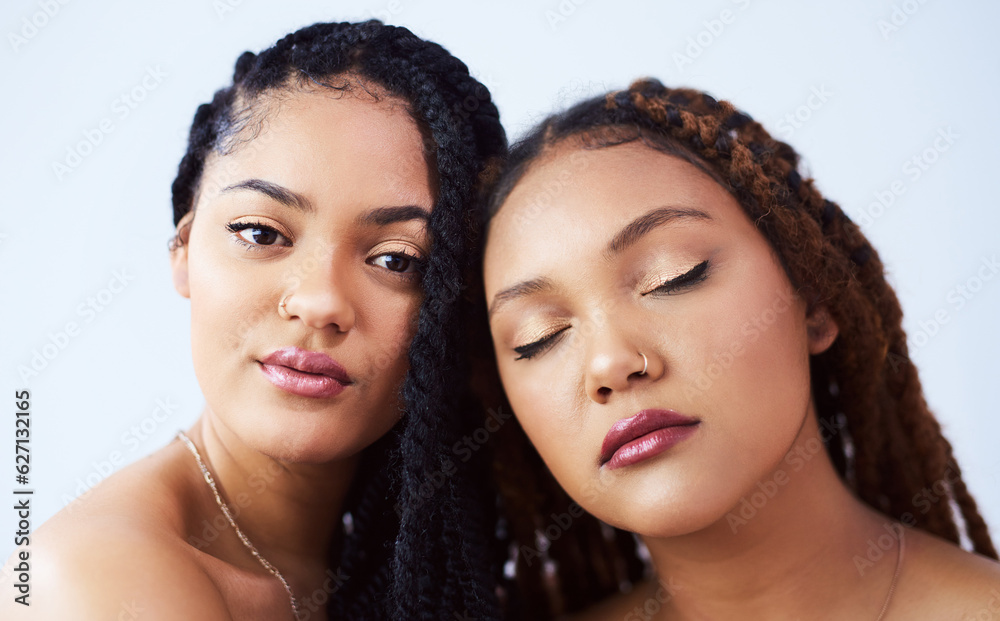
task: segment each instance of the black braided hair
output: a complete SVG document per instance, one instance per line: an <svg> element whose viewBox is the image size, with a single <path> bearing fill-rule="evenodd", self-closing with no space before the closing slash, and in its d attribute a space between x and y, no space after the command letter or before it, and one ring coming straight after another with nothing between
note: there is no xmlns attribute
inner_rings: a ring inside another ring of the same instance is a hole
<svg viewBox="0 0 1000 621"><path fill-rule="evenodd" d="M507 140L488 89L470 75L467 66L438 44L421 39L406 29L371 20L363 23L318 23L289 34L258 55L246 51L237 61L232 85L217 91L211 102L200 106L195 114L187 148L172 187L174 224L195 208L207 157L237 149L257 136L268 95L307 86L346 90L374 85L408 102L411 115L429 138L428 156L436 170L440 192L428 222L433 246L423 271L424 297L409 354L410 367L401 390L407 414L389 434L367 450L346 504L344 538L337 550L330 551L348 579L328 601L330 618L451 619L455 614L484 619L500 618L491 526L495 523L495 493L482 484L488 464L486 452L464 464L449 463L453 445L482 422L482 407L471 398L460 346L465 305L469 303L463 284L471 272L475 229L470 207L483 178L506 153ZM182 231L171 244L185 243Z"/></svg>
<svg viewBox="0 0 1000 621"><path fill-rule="evenodd" d="M917 372L909 359L900 303L885 277L882 261L865 236L836 203L824 198L812 182L798 173L799 155L791 146L772 137L760 124L731 104L694 89L667 87L655 79L641 79L625 89L590 98L544 120L516 145L479 206L484 228L531 166L553 146L575 140L578 148L593 149L634 142L682 159L700 168L729 191L775 251L790 281L810 305L825 305L840 330L831 348L810 360L812 390L820 423L839 432L824 439L826 451L842 480L864 502L893 519L959 544L964 535L977 553L996 559L997 551L945 437L924 398ZM541 554L526 555L551 512L564 511L570 502L519 427L512 425L500 436L503 461L495 466L507 511L519 586L527 618L542 619L589 606L643 575L640 551L625 533L610 531L591 515L583 515ZM945 485L946 498L919 512L915 503L922 491ZM483 306L478 311L481 324L487 320ZM554 564L546 568L537 555Z"/></svg>

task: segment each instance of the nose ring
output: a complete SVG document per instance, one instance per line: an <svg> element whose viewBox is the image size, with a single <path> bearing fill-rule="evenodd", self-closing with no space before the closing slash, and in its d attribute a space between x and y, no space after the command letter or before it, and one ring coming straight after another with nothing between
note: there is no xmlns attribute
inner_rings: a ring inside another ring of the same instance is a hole
<svg viewBox="0 0 1000 621"><path fill-rule="evenodd" d="M282 316L283 318L291 316L288 313L286 308L287 300L290 296L290 294L286 294L280 301L278 306L279 310L279 316Z"/></svg>
<svg viewBox="0 0 1000 621"><path fill-rule="evenodd" d="M642 357L644 361L644 365L643 370L638 374L641 376L646 374L648 366L648 360L646 356L646 355L641 352L638 353L642 356Z"/></svg>

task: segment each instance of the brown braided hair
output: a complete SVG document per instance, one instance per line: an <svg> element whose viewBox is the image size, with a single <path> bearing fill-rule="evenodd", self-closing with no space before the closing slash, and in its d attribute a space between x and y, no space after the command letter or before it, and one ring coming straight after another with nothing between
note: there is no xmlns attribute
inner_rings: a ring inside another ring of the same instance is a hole
<svg viewBox="0 0 1000 621"><path fill-rule="evenodd" d="M976 552L995 559L998 555L947 441L924 398L916 368L909 360L900 303L886 279L882 262L857 225L835 203L824 198L811 181L798 172L799 156L791 146L775 139L759 124L731 104L694 89L668 88L654 79L641 79L626 89L591 98L545 120L515 146L483 207L483 229L533 162L557 143L573 137L585 148L600 148L639 140L649 147L684 159L704 170L729 190L776 252L790 280L811 307L824 304L840 329L838 338L827 351L810 359L812 389L820 421L843 430L826 440L826 448L839 475L861 500L888 516L958 544L964 534ZM524 618L544 618L587 607L641 578L644 565L633 537L584 514L550 541L542 537L546 527L574 504L552 477L518 425L512 424L502 431L495 470L507 516L506 533L516 569L516 589ZM936 503L917 501L930 488L944 496Z"/></svg>

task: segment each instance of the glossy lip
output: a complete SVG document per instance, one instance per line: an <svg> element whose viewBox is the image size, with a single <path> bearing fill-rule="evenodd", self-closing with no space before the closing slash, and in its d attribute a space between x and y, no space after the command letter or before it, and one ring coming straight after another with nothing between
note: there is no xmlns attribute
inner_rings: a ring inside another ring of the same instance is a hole
<svg viewBox="0 0 1000 621"><path fill-rule="evenodd" d="M259 361L264 376L276 387L287 392L300 396L316 398L329 398L337 395L353 383L344 368L326 354L306 350L295 347L284 347L273 352Z"/></svg>
<svg viewBox="0 0 1000 621"><path fill-rule="evenodd" d="M617 421L608 432L602 444L600 463L603 468L614 469L633 464L652 457L670 448L693 433L700 424L700 420L682 415L672 410L648 409L640 412L631 417Z"/></svg>

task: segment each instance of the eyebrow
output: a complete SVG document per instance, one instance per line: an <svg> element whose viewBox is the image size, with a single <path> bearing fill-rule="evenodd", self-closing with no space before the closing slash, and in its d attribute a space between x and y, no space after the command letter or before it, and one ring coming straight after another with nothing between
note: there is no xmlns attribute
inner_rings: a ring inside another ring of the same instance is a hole
<svg viewBox="0 0 1000 621"><path fill-rule="evenodd" d="M286 206L295 208L305 212L309 212L313 211L313 207L309 200L302 196L284 187L274 183L259 179L248 179L224 188L222 191L225 192L236 190L250 190L262 193L274 200Z"/></svg>
<svg viewBox="0 0 1000 621"><path fill-rule="evenodd" d="M280 185L260 179L248 179L224 188L223 192L238 190L249 190L259 192L284 205L306 212L315 211L312 203L305 197ZM419 219L428 222L431 214L427 209L412 205L392 206L376 208L360 215L357 219L358 224L384 226L394 223Z"/></svg>
<svg viewBox="0 0 1000 621"><path fill-rule="evenodd" d="M430 211L424 208L412 205L404 206L390 206L377 208L360 215L357 219L358 224L384 226L395 223L416 220L423 220L426 224L430 218Z"/></svg>
<svg viewBox="0 0 1000 621"><path fill-rule="evenodd" d="M551 289L554 285L550 279L543 277L540 277L522 282L507 288L497 293L490 305L488 311L488 318L491 318L497 310L505 304L517 298L543 291Z"/></svg>
<svg viewBox="0 0 1000 621"><path fill-rule="evenodd" d="M607 245L603 253L606 259L612 259L640 240L643 236L662 225L680 218L686 218L712 221L712 217L705 212L694 208L663 207L654 209L635 219L620 230Z"/></svg>

